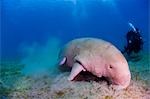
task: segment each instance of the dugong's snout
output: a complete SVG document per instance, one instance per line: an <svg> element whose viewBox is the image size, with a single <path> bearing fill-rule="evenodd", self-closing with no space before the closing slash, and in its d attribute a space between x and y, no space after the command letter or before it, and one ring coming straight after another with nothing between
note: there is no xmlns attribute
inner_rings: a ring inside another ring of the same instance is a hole
<svg viewBox="0 0 150 99"><path fill-rule="evenodd" d="M114 81L114 84L121 86L123 87L121 88L125 88L128 87L130 83L131 75L129 72L128 74L121 76L120 76L116 79L114 79L113 83Z"/></svg>

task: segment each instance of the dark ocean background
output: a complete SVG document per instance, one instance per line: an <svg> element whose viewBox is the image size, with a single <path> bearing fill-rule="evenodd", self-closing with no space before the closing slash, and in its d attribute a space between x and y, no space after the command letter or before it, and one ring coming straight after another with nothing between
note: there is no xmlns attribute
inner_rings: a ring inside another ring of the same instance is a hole
<svg viewBox="0 0 150 99"><path fill-rule="evenodd" d="M60 41L60 48L64 44L73 39L79 37L95 37L103 39L111 42L115 45L121 50L123 49L125 44L126 44L126 40L125 36L127 32L132 29L128 26L128 22L131 22L134 26L139 28L144 41L144 51L148 51L150 45L148 36L150 32L148 27L149 17L148 11L149 9L149 5L148 0L1 0L1 44L1 59L8 59L12 60L23 56L22 51L22 47L27 46L31 46L35 43L42 46L50 39L56 39Z"/></svg>

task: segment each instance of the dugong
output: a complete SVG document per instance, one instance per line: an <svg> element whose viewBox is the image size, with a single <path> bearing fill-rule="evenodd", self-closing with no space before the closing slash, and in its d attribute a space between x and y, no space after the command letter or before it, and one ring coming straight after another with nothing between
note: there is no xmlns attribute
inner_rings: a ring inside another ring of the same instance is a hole
<svg viewBox="0 0 150 99"><path fill-rule="evenodd" d="M75 39L66 44L62 50L60 51L59 58L60 60L59 65L63 65L71 67L71 72L68 78L68 80L72 81L81 71L86 71L90 72L94 75L98 77L106 77L111 81L112 85L115 85L122 89L127 87L130 83L131 75L128 64L125 58L119 50L113 45L109 42L105 41L101 39L95 38L77 38L79 39Z"/></svg>

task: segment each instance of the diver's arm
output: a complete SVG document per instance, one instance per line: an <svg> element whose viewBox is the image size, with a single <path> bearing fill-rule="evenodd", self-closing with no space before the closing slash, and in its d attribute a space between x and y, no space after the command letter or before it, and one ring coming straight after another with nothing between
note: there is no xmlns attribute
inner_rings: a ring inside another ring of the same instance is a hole
<svg viewBox="0 0 150 99"><path fill-rule="evenodd" d="M130 23L128 23L131 28L136 32L136 28L134 27L132 23L128 22Z"/></svg>

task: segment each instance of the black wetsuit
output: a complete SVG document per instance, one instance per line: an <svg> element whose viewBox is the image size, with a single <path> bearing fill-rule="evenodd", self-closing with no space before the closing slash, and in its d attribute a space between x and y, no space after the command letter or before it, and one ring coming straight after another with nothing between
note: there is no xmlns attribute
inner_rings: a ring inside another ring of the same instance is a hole
<svg viewBox="0 0 150 99"><path fill-rule="evenodd" d="M126 52L127 52L128 55L130 55L132 51L133 52L137 53L142 49L143 43L143 41L141 36L138 30L136 31L129 31L126 36L127 42L127 46L125 46L125 49L123 53Z"/></svg>

